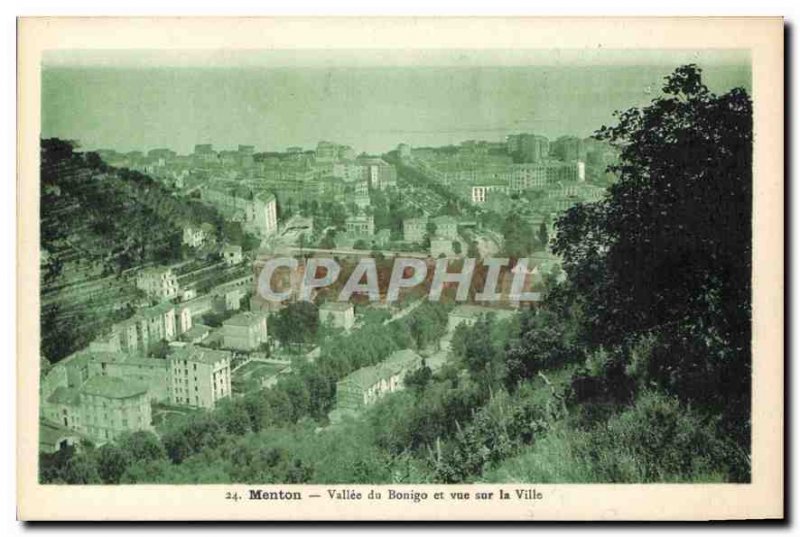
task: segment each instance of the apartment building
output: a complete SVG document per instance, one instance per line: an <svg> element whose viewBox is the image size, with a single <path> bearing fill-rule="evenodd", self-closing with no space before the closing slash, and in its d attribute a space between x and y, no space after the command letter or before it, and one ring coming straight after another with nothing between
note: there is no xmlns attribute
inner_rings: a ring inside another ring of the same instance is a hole
<svg viewBox="0 0 800 537"><path fill-rule="evenodd" d="M172 404L206 408L213 408L219 400L230 397L231 393L231 356L229 352L198 347L193 345L188 345L172 353L168 359L168 382L169 400Z"/></svg>

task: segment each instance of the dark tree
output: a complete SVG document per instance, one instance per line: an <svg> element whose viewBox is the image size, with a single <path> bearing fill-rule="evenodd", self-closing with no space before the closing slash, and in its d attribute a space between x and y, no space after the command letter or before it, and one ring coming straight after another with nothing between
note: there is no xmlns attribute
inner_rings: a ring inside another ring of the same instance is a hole
<svg viewBox="0 0 800 537"><path fill-rule="evenodd" d="M292 303L270 318L270 329L273 335L284 345L300 345L313 342L316 338L319 323L318 318L318 309L313 303L303 301Z"/></svg>
<svg viewBox="0 0 800 537"><path fill-rule="evenodd" d="M608 167L618 178L604 201L572 207L559 220L553 250L562 257L569 280L569 292L561 295L578 304L583 314L584 334L590 346L620 346L630 350L627 371L648 384L655 384L710 412L721 411L728 431L738 439L743 449L749 450L751 291L752 103L746 92L738 88L718 97L702 85L700 68L687 64L666 78L663 94L646 107L617 113L618 125L601 128L594 136L620 149L619 163Z"/></svg>

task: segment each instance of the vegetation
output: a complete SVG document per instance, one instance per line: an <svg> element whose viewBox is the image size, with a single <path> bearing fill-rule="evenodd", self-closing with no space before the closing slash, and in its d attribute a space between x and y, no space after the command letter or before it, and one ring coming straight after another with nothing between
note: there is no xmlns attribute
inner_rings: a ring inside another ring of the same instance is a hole
<svg viewBox="0 0 800 537"><path fill-rule="evenodd" d="M114 323L130 316L141 297L138 291L120 276L133 269L152 264L168 264L179 261L191 253L181 244L184 225L210 224L217 232L216 240L241 245L247 249L253 246L253 238L243 232L239 223L228 223L212 208L192 199L176 196L167 188L148 176L136 171L108 167L95 152L77 153L75 143L53 138L41 140L41 206L47 209L41 214L42 286L42 313L41 318L42 354L54 363L87 344Z"/></svg>
<svg viewBox="0 0 800 537"><path fill-rule="evenodd" d="M447 305L426 303L406 316L387 323L374 318L352 334L324 337L316 363L301 363L275 387L226 402L212 412L194 413L165 424L159 438L143 433L135 456L128 439L100 448L42 457L41 476L47 482L225 483L230 482L332 483L523 482L746 482L750 480L750 392L751 102L742 89L716 97L701 84L699 68L682 66L666 80L663 95L644 108L620 113L618 126L602 128L596 136L620 149L620 161L611 168L618 178L603 201L572 207L556 222L557 234L550 240L569 277L564 283L550 283L544 303L510 318L481 317L472 325L455 328L448 362L435 372L426 366L406 377L407 390L386 396L358 417L330 427L326 417L334 402L336 381L358 368L376 363L400 348L434 351L447 326ZM311 318L310 311L286 312L285 338Z"/></svg>

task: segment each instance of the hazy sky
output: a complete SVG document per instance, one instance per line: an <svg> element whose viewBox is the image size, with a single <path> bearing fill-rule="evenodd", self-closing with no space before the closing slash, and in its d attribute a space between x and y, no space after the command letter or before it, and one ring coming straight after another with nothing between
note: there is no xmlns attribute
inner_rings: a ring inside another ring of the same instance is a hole
<svg viewBox="0 0 800 537"><path fill-rule="evenodd" d="M664 77L679 64L693 62L703 67L705 81L713 91L721 92L740 85L750 90L750 72L748 55L740 52L635 52L579 51L409 51L155 52L70 51L46 56L42 74L42 136L79 140L85 149L109 148L124 151L168 147L185 154L197 143L213 143L216 149L235 148L237 144L253 144L257 150L282 150L294 144L310 148L323 139L352 145L357 151L384 152L404 141L413 145L443 145L469 139L501 140L507 133L534 132L553 138L565 134L585 136L612 120L612 111L645 104L658 94Z"/></svg>

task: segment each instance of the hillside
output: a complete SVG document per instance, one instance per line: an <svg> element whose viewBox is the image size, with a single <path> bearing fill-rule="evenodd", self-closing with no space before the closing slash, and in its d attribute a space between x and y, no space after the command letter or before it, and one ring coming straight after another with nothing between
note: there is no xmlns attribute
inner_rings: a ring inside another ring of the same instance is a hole
<svg viewBox="0 0 800 537"><path fill-rule="evenodd" d="M177 196L149 177L134 171L109 167L94 153L78 153L72 143L56 139L42 140L41 151L41 301L42 355L54 362L87 344L100 331L114 322L132 314L133 308L141 298L126 276L138 267L175 262L194 254L181 246L183 225L209 223L218 230L218 238L222 240L223 220L213 209L184 197Z"/></svg>

